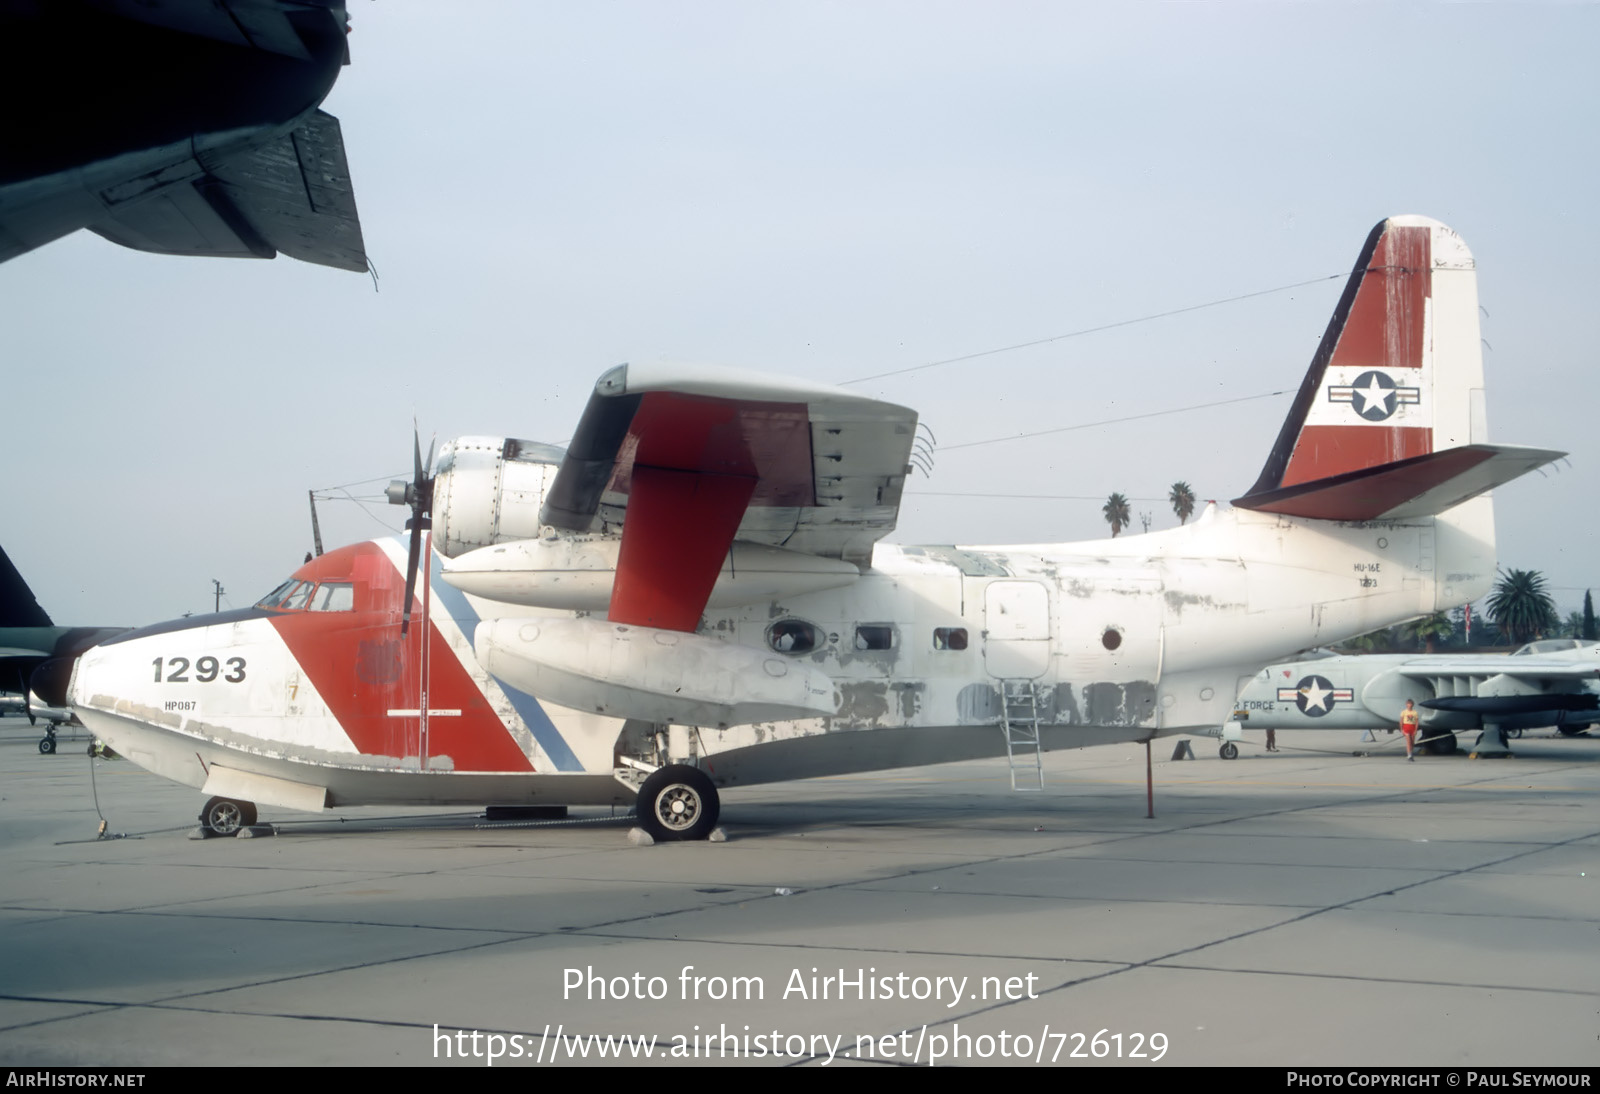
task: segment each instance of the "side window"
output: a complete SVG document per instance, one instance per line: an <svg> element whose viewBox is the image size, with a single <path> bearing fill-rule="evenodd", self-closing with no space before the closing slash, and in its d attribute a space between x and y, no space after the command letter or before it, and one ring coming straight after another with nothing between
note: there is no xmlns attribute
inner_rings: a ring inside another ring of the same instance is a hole
<svg viewBox="0 0 1600 1094"><path fill-rule="evenodd" d="M857 626L854 641L854 648L858 650L887 650L894 647L894 627L886 624L863 624Z"/></svg>
<svg viewBox="0 0 1600 1094"><path fill-rule="evenodd" d="M311 603L311 611L350 611L354 608L353 587L350 583L323 583L318 589Z"/></svg>
<svg viewBox="0 0 1600 1094"><path fill-rule="evenodd" d="M937 650L947 650L960 651L968 648L968 636L965 628L936 628L933 633L933 647Z"/></svg>
<svg viewBox="0 0 1600 1094"><path fill-rule="evenodd" d="M802 654L814 650L820 643L819 631L810 624L797 619L785 619L772 624L767 630L767 640L770 648L777 652L792 654Z"/></svg>

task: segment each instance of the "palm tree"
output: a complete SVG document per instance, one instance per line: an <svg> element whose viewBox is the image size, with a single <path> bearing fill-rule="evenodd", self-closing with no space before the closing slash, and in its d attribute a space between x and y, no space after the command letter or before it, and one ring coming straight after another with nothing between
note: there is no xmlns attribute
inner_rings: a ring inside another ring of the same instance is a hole
<svg viewBox="0 0 1600 1094"><path fill-rule="evenodd" d="M1169 500L1175 513L1180 518L1180 524L1186 524L1187 519L1194 511L1196 499L1193 490L1186 481L1181 481L1174 483L1169 494Z"/></svg>
<svg viewBox="0 0 1600 1094"><path fill-rule="evenodd" d="M1553 601L1545 587L1545 580L1540 572L1515 569L1503 572L1486 602L1488 616L1505 638L1518 643L1528 642L1559 626L1559 618Z"/></svg>
<svg viewBox="0 0 1600 1094"><path fill-rule="evenodd" d="M1408 624L1404 628L1406 634L1425 647L1425 652L1431 654L1436 652L1436 643L1442 639L1448 639L1454 634L1455 626L1447 613L1439 612Z"/></svg>
<svg viewBox="0 0 1600 1094"><path fill-rule="evenodd" d="M1128 499L1120 493L1113 493L1108 499L1102 510L1104 517L1111 526L1113 538L1118 535L1122 528L1131 523L1130 507Z"/></svg>

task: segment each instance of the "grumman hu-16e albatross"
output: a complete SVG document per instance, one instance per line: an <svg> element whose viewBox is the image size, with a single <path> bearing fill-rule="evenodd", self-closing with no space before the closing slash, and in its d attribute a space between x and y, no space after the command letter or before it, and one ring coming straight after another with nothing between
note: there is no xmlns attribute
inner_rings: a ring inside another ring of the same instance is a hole
<svg viewBox="0 0 1600 1094"><path fill-rule="evenodd" d="M703 839L716 826L720 787L1009 754L1014 786L1038 788L1040 750L1139 740L1223 724L1242 685L1272 658L1456 605L1487 592L1495 565L1490 489L1562 454L1487 444L1473 257L1453 230L1419 216L1383 221L1371 232L1260 479L1231 509L1168 531L1089 543L980 548L888 546L912 453L915 412L835 388L733 372L621 366L601 376L567 450L511 439L464 438L443 446L432 476L418 454L414 482L391 485L391 497L412 506L410 547L381 539L316 557L253 609L151 626L90 649L76 668L74 705L91 729L124 757L212 796L202 819L219 831L253 819L257 802L308 810L363 804L636 804L640 824L658 838Z"/></svg>

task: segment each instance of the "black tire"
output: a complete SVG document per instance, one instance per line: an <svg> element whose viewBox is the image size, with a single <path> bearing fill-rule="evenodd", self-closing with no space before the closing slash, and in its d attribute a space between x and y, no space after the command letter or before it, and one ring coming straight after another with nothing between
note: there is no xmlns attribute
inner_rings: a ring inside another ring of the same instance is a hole
<svg viewBox="0 0 1600 1094"><path fill-rule="evenodd" d="M255 824L257 817L256 808L253 803L214 796L206 802L199 817L202 826L215 835L226 836L236 835L241 829Z"/></svg>
<svg viewBox="0 0 1600 1094"><path fill-rule="evenodd" d="M1573 737L1587 735L1587 730L1591 727L1587 724L1581 724L1579 725L1559 725L1556 727L1562 736Z"/></svg>
<svg viewBox="0 0 1600 1094"><path fill-rule="evenodd" d="M1455 733L1448 731L1436 731L1436 735L1422 743L1422 750L1429 755L1446 755L1456 753L1459 747Z"/></svg>
<svg viewBox="0 0 1600 1094"><path fill-rule="evenodd" d="M48 755L55 753L56 749L56 740L52 737L47 737L39 740L38 745L39 754Z"/></svg>
<svg viewBox="0 0 1600 1094"><path fill-rule="evenodd" d="M636 816L640 826L657 841L705 840L715 828L720 812L719 796L710 779L698 769L684 765L670 765L653 773L640 788L636 806Z"/></svg>
<svg viewBox="0 0 1600 1094"><path fill-rule="evenodd" d="M1238 750L1237 745L1233 742L1229 741L1223 743L1219 749L1219 753L1222 759L1229 760L1235 759L1238 754Z"/></svg>

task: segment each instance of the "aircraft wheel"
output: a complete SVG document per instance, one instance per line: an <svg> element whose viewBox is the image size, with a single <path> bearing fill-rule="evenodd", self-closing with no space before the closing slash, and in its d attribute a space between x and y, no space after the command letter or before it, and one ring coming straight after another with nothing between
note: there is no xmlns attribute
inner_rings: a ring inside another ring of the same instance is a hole
<svg viewBox="0 0 1600 1094"><path fill-rule="evenodd" d="M213 797L205 803L199 818L203 827L215 835L227 836L236 835L240 829L255 824L257 816L256 809L253 803L218 797Z"/></svg>
<svg viewBox="0 0 1600 1094"><path fill-rule="evenodd" d="M1556 727L1561 734L1565 736L1572 737L1586 735L1589 726L1586 724L1582 725L1560 725Z"/></svg>
<svg viewBox="0 0 1600 1094"><path fill-rule="evenodd" d="M1228 760L1236 759L1238 753L1237 745L1233 742L1229 741L1222 744L1219 750L1221 758Z"/></svg>
<svg viewBox="0 0 1600 1094"><path fill-rule="evenodd" d="M56 740L52 737L47 737L39 740L38 745L39 754L48 755L55 753L56 749Z"/></svg>
<svg viewBox="0 0 1600 1094"><path fill-rule="evenodd" d="M705 840L715 827L720 811L719 796L710 779L698 769L684 765L670 765L653 773L640 788L636 806L636 815L641 827L657 841Z"/></svg>
<svg viewBox="0 0 1600 1094"><path fill-rule="evenodd" d="M1454 732L1442 731L1435 738L1424 743L1422 747L1424 752L1431 755L1445 755L1455 753L1458 749L1458 742Z"/></svg>

